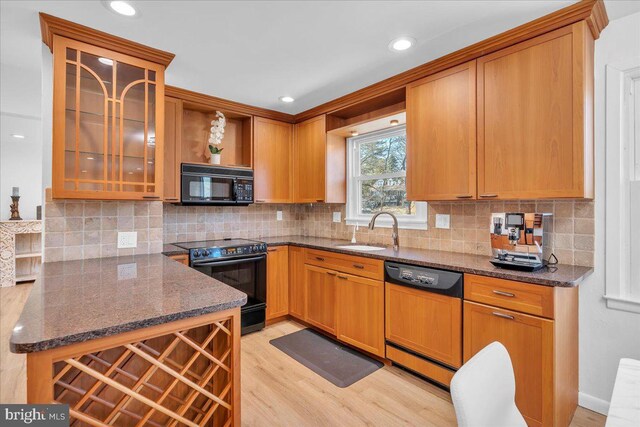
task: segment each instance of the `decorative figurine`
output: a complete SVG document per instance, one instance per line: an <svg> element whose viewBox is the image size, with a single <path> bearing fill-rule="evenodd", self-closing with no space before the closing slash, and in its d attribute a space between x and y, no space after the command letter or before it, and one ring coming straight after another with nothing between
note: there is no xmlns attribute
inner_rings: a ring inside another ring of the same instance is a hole
<svg viewBox="0 0 640 427"><path fill-rule="evenodd" d="M19 213L19 202L20 196L11 196L12 202L14 202L10 205L10 209L11 215L10 220L22 220Z"/></svg>

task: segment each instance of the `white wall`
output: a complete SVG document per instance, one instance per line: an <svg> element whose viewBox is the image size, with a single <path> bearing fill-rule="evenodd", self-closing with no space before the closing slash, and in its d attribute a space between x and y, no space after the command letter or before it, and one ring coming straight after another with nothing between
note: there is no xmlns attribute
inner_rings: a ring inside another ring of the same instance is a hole
<svg viewBox="0 0 640 427"><path fill-rule="evenodd" d="M613 387L619 359L625 357L640 359L640 315L606 308L604 297L605 288L605 143L612 143L605 140L605 66L622 60L640 56L640 12L610 22L596 43L595 56L595 156L596 178L595 213L596 235L595 272L580 286L580 405L606 414Z"/></svg>

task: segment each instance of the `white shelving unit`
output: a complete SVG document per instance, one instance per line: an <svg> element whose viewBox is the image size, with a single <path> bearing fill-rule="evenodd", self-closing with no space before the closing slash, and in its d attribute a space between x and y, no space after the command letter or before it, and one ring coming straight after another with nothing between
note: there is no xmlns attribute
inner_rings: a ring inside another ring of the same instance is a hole
<svg viewBox="0 0 640 427"><path fill-rule="evenodd" d="M19 283L32 281L36 279L39 272L42 259L42 221L38 220L23 220L19 221L0 221L0 286L3 287L13 286Z"/></svg>

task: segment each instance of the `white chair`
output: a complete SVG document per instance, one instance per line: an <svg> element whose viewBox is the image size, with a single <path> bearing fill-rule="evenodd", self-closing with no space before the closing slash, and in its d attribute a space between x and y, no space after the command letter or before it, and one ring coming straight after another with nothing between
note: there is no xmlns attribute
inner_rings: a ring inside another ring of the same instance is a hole
<svg viewBox="0 0 640 427"><path fill-rule="evenodd" d="M506 348L500 342L493 342L481 350L459 369L453 378L450 385L451 395L455 410L459 427L526 427L527 424L515 404L515 380L512 363Z"/></svg>

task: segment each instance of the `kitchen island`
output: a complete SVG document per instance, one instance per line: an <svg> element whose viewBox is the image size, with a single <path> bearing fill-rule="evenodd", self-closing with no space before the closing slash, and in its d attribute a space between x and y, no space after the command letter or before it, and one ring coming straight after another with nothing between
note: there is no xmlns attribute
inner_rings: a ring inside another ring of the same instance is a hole
<svg viewBox="0 0 640 427"><path fill-rule="evenodd" d="M13 332L10 345L13 353L27 353L27 403L64 403L70 406L70 416L84 425L116 424L121 425L240 425L240 307L248 300L245 294L159 254L45 263Z"/></svg>

